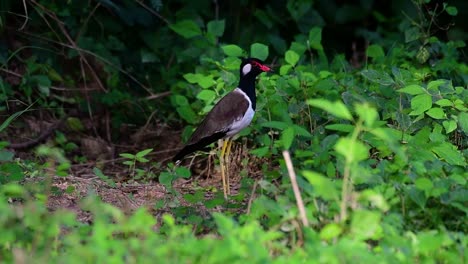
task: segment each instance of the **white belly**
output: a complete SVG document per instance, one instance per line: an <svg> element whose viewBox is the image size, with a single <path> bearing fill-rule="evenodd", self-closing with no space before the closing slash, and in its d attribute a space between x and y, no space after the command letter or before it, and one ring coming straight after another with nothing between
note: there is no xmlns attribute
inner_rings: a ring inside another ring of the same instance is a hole
<svg viewBox="0 0 468 264"><path fill-rule="evenodd" d="M242 118L236 120L231 126L229 130L226 135L226 137L230 137L238 133L250 124L254 116L255 112L252 108L252 104L249 97L243 92L241 90L241 92L249 102L249 106L246 112ZM239 90L241 89L237 88L235 88Z"/></svg>

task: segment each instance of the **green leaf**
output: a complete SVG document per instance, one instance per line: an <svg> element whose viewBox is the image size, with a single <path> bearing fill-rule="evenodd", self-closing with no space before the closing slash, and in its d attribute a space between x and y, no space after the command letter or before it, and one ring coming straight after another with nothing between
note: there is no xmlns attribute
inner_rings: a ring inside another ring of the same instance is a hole
<svg viewBox="0 0 468 264"><path fill-rule="evenodd" d="M186 179L189 178L190 178L191 174L191 170L190 172L189 168L185 167L177 167L175 173L176 171L177 176L179 176Z"/></svg>
<svg viewBox="0 0 468 264"><path fill-rule="evenodd" d="M416 178L415 185L416 187L421 190L426 191L424 192L428 193L428 191L432 190L433 186L433 184L431 180L427 178L422 177L417 179Z"/></svg>
<svg viewBox="0 0 468 264"><path fill-rule="evenodd" d="M243 55L243 51L239 46L230 44L232 45L228 45L222 46L223 53L224 52L227 56L238 57L244 56Z"/></svg>
<svg viewBox="0 0 468 264"><path fill-rule="evenodd" d="M352 116L350 112L346 106L341 102L339 101L333 102L333 103L327 100L321 99L309 99L307 102L308 104L321 109L339 118L345 119L350 121L353 120Z"/></svg>
<svg viewBox="0 0 468 264"><path fill-rule="evenodd" d="M12 161L14 156L14 153L13 152L2 149L0 149L0 162Z"/></svg>
<svg viewBox="0 0 468 264"><path fill-rule="evenodd" d="M309 44L311 48L316 50L321 51L323 50L323 47L321 43L322 37L322 28L316 27L314 27L310 30L309 35Z"/></svg>
<svg viewBox="0 0 468 264"><path fill-rule="evenodd" d="M75 117L68 117L66 121L67 122L67 126L69 126L72 130L77 131L82 131L84 130L84 126L81 121L81 120Z"/></svg>
<svg viewBox="0 0 468 264"><path fill-rule="evenodd" d="M439 80L430 81L427 85L427 90L430 91L438 92L439 91L439 87L448 83L448 81L443 79L437 79Z"/></svg>
<svg viewBox="0 0 468 264"><path fill-rule="evenodd" d="M51 68L49 68L47 74L48 72L48 76L50 80L57 82L63 82L63 79L57 71Z"/></svg>
<svg viewBox="0 0 468 264"><path fill-rule="evenodd" d="M301 126L297 125L293 125L292 128L293 126L296 135L306 137L310 137L308 138L312 137L312 135L308 130Z"/></svg>
<svg viewBox="0 0 468 264"><path fill-rule="evenodd" d="M432 148L432 151L438 156L443 159L448 163L452 165L465 166L466 162L464 157L456 147L450 143L444 142L439 145Z"/></svg>
<svg viewBox="0 0 468 264"><path fill-rule="evenodd" d="M268 46L265 45L260 43L255 43L251 45L251 48L250 53L251 57L260 59L261 60L266 60L268 56L269 52Z"/></svg>
<svg viewBox="0 0 468 264"><path fill-rule="evenodd" d="M309 182L314 188L313 192L318 196L323 198L325 200L333 200L337 201L339 196L337 190L333 181L319 173L311 171L305 171L304 170L303 175Z"/></svg>
<svg viewBox="0 0 468 264"><path fill-rule="evenodd" d="M199 78L198 83L202 88L206 89L212 87L215 83L215 82L212 75L205 76L203 75Z"/></svg>
<svg viewBox="0 0 468 264"><path fill-rule="evenodd" d="M223 35L225 28L225 20L215 20L208 22L207 27L208 34L209 33L217 37L221 37Z"/></svg>
<svg viewBox="0 0 468 264"><path fill-rule="evenodd" d="M381 238L383 234L383 230L381 224L382 213L365 210L355 210L352 216L351 227L351 233L356 239L364 241L370 239L377 239Z"/></svg>
<svg viewBox="0 0 468 264"><path fill-rule="evenodd" d="M418 205L422 208L426 208L425 207L427 201L427 198L423 192L415 187L411 187L408 192L408 196Z"/></svg>
<svg viewBox="0 0 468 264"><path fill-rule="evenodd" d="M199 78L200 80L201 74L198 74L188 73L183 75L184 79L186 79L188 82L193 84L198 83Z"/></svg>
<svg viewBox="0 0 468 264"><path fill-rule="evenodd" d="M157 55L154 52L143 49L141 50L140 51L140 55L142 64L143 63L151 63L159 61L159 59Z"/></svg>
<svg viewBox="0 0 468 264"><path fill-rule="evenodd" d="M336 177L336 169L333 163L332 162L328 162L327 167L327 171L326 169L327 175L330 178Z"/></svg>
<svg viewBox="0 0 468 264"><path fill-rule="evenodd" d="M412 122L410 116L402 112L397 112L395 116L396 120L402 129L405 130L409 128L411 126Z"/></svg>
<svg viewBox="0 0 468 264"><path fill-rule="evenodd" d="M295 136L295 132L293 127L288 127L282 132L281 137L281 141L283 144L284 149L288 150L291 146Z"/></svg>
<svg viewBox="0 0 468 264"><path fill-rule="evenodd" d="M377 58L384 57L385 55L383 48L380 45L374 44L368 47L366 51L367 56L373 58Z"/></svg>
<svg viewBox="0 0 468 264"><path fill-rule="evenodd" d="M456 16L458 13L458 9L454 6L447 6L446 9L445 9L448 14L452 16Z"/></svg>
<svg viewBox="0 0 468 264"><path fill-rule="evenodd" d="M290 72L289 71L293 68L293 66L288 64L285 64L280 67L280 71L279 72L281 76L286 75Z"/></svg>
<svg viewBox="0 0 468 264"><path fill-rule="evenodd" d="M185 38L190 38L201 35L202 33L201 29L200 28L194 21L190 20L183 20L173 24L169 25L170 28L178 34Z"/></svg>
<svg viewBox="0 0 468 264"><path fill-rule="evenodd" d="M128 160L123 162L121 163L125 165L132 166L133 165L133 161L131 161Z"/></svg>
<svg viewBox="0 0 468 264"><path fill-rule="evenodd" d="M295 42L293 41L290 46L289 50L291 50L295 52L300 56L306 51L308 47L301 42Z"/></svg>
<svg viewBox="0 0 468 264"><path fill-rule="evenodd" d="M15 183L10 183L2 185L2 195L5 194L8 196L15 197L23 197L23 196L27 189L23 186L19 184ZM1 170L1 166L0 164L0 168ZM17 165L18 167L20 166L18 165Z"/></svg>
<svg viewBox="0 0 468 264"><path fill-rule="evenodd" d="M411 42L417 40L421 37L421 33L419 28L417 27L412 27L404 31L405 35L405 41L406 43Z"/></svg>
<svg viewBox="0 0 468 264"><path fill-rule="evenodd" d="M266 155L270 152L270 148L267 146L263 147L262 147L255 149L251 150L250 152L251 154L259 157L263 157L268 156Z"/></svg>
<svg viewBox="0 0 468 264"><path fill-rule="evenodd" d="M449 100L447 99L441 99L437 101L434 103L442 107L451 106L455 105Z"/></svg>
<svg viewBox="0 0 468 264"><path fill-rule="evenodd" d="M195 123L198 119L197 120L197 116L193 110L189 105L183 105L176 108L177 111L180 116L189 123L191 124Z"/></svg>
<svg viewBox="0 0 468 264"><path fill-rule="evenodd" d="M145 163L149 162L149 159L148 159L144 157L136 157L136 160L141 163Z"/></svg>
<svg viewBox="0 0 468 264"><path fill-rule="evenodd" d="M468 135L468 113L464 112L463 112L458 115L458 122L460 126L466 135L467 133ZM2 130L1 128L0 131Z"/></svg>
<svg viewBox="0 0 468 264"><path fill-rule="evenodd" d="M188 82L193 84L197 83L198 84L203 88L205 89L210 87L214 85L215 83L214 78L213 80L213 75L206 75L200 74L186 73L188 74L184 74L183 76Z"/></svg>
<svg viewBox="0 0 468 264"><path fill-rule="evenodd" d="M25 109L21 111L16 112L11 115L4 121L3 122L0 126L0 132L1 132L9 126L16 118L20 116L24 113L28 111L34 105L32 104Z"/></svg>
<svg viewBox="0 0 468 264"><path fill-rule="evenodd" d="M260 124L263 127L273 128L281 130L287 129L285 128L289 127L289 124L284 122L278 121L267 121L269 122L264 122Z"/></svg>
<svg viewBox="0 0 468 264"><path fill-rule="evenodd" d="M176 104L181 106L185 106L189 104L188 101L188 100L185 96L181 95L175 95L174 99L175 99Z"/></svg>
<svg viewBox="0 0 468 264"><path fill-rule="evenodd" d="M322 240L329 240L337 237L341 234L343 230L341 226L335 223L331 223L329 224L328 224L321 230L319 235Z"/></svg>
<svg viewBox="0 0 468 264"><path fill-rule="evenodd" d="M442 108L440 108L434 107L436 108L432 108L427 111L426 114L435 119L445 119L446 117L445 113Z"/></svg>
<svg viewBox="0 0 468 264"><path fill-rule="evenodd" d="M128 153L122 153L120 154L119 155L119 156L125 158L130 159L134 159L135 157L135 155Z"/></svg>
<svg viewBox="0 0 468 264"><path fill-rule="evenodd" d="M411 99L411 108L413 111L408 115L419 115L430 109L432 106L432 99L430 95L426 94L420 94Z"/></svg>
<svg viewBox="0 0 468 264"><path fill-rule="evenodd" d="M375 70L364 70L360 72L365 78L372 82L378 83L382 85L386 86L394 84L394 81L390 75L384 72L384 73L379 72Z"/></svg>
<svg viewBox="0 0 468 264"><path fill-rule="evenodd" d="M351 132L353 131L355 127L353 125L349 124L332 124L330 125L326 125L325 127L326 129L338 131L343 132Z"/></svg>
<svg viewBox="0 0 468 264"><path fill-rule="evenodd" d="M367 159L369 155L369 151L367 147L362 142L348 138L340 138L336 144L335 146L335 150L340 154L345 157L348 162L351 163L358 162Z"/></svg>
<svg viewBox="0 0 468 264"><path fill-rule="evenodd" d="M418 85L409 85L405 87L396 91L412 95L416 95L425 93L425 92L424 88Z"/></svg>
<svg viewBox="0 0 468 264"><path fill-rule="evenodd" d="M19 181L24 179L25 175L20 165L19 165L15 163L10 162L6 163L0 164L0 171L2 172L0 175L0 183L3 187L3 183L15 181Z"/></svg>
<svg viewBox="0 0 468 264"><path fill-rule="evenodd" d="M369 105L370 104L364 103L366 104L357 104L355 107L356 112L361 119L364 120L364 124L369 128L372 128L375 122L378 118L379 116L377 110Z"/></svg>
<svg viewBox="0 0 468 264"><path fill-rule="evenodd" d="M50 88L52 84L51 81L48 76L44 75L34 75L33 78L37 84L37 86L40 92L47 96L51 95L50 94Z"/></svg>
<svg viewBox="0 0 468 264"><path fill-rule="evenodd" d="M202 90L197 96L198 99L208 102L208 103L213 101L216 97L216 93L214 91L206 89L207 90Z"/></svg>
<svg viewBox="0 0 468 264"><path fill-rule="evenodd" d="M137 153L136 152L136 157L143 157L150 153L152 150L153 152L153 148L148 148L150 149L146 149L141 151Z"/></svg>
<svg viewBox="0 0 468 264"><path fill-rule="evenodd" d="M456 109L464 112L468 111L468 107L467 109L464 105L464 102L462 100L458 99L457 98L454 102L454 104Z"/></svg>
<svg viewBox="0 0 468 264"><path fill-rule="evenodd" d="M447 121L443 121L443 123L442 123L446 131L446 134L448 134L452 132L457 128L457 124L455 120L445 120Z"/></svg>
<svg viewBox="0 0 468 264"><path fill-rule="evenodd" d="M100 179L107 183L108 184L112 187L116 187L116 183L102 172L100 168L94 167L93 169L93 173Z"/></svg>
<svg viewBox="0 0 468 264"><path fill-rule="evenodd" d="M173 178L172 174L167 172L162 172L159 177L159 182L165 186L171 186L171 185Z"/></svg>
<svg viewBox="0 0 468 264"><path fill-rule="evenodd" d="M300 57L299 56L297 53L291 50L288 50L285 54L285 61L290 64L290 65L295 66L299 60Z"/></svg>

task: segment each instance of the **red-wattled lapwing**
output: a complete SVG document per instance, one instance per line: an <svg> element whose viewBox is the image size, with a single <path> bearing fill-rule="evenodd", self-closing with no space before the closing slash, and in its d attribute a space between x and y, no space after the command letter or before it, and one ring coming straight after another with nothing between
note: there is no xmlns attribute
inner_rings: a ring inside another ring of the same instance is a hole
<svg viewBox="0 0 468 264"><path fill-rule="evenodd" d="M255 81L257 76L261 73L270 71L270 68L264 64L261 60L254 58L248 58L242 60L240 67L240 79L238 87L226 95L215 105L192 135L190 139L184 147L173 159L176 164L180 163L181 159L189 154L202 149L208 145L221 139L225 139L221 150L220 159L223 188L225 199L230 192L229 185L225 173L225 155L229 156L232 141L232 137L250 124L255 113L256 105Z"/></svg>

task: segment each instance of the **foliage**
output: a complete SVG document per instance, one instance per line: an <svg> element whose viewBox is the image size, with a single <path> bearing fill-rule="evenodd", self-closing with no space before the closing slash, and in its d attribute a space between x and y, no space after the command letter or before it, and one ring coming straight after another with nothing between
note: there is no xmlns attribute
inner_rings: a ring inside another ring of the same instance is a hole
<svg viewBox="0 0 468 264"><path fill-rule="evenodd" d="M133 181L157 179L168 191L168 196L128 215L90 195L79 206L91 214L93 223L82 223L74 213L63 210L48 212L47 201L52 194L51 176L67 176L71 164L65 153L76 148L61 131L55 134L55 145L41 145L34 153L36 160L21 159L1 141L0 148L0 255L5 262L147 262L162 259L169 263L264 263L268 262L289 263L411 263L415 262L465 263L467 258L467 206L468 78L463 27L444 28L443 21L458 21L466 9L434 1L396 1L392 12L372 1L341 5L336 1L269 1L267 5L254 1L237 4L214 1L216 15L209 12L212 0L192 2L136 1L98 1L91 6L81 1L58 1L28 2L29 16L25 32L12 30L8 23L18 24L18 18L0 14L2 31L21 37L22 47L1 49L0 97L3 103L16 98L26 104L52 109L60 116L73 107L84 113L111 112L113 128L120 128L123 123L142 124L155 112L158 119L171 125L178 119L189 124L181 134L184 140L220 97L236 87L240 56L251 56L275 62L275 73L260 75L257 87L257 111L253 124L240 133L251 149L241 162L243 179L236 195L225 201L221 192L195 186L190 193L180 194L174 186L175 181L195 176L189 169L171 164L157 176L148 171L150 147L132 154L120 153ZM282 150L291 151L310 226L302 226L286 168L280 154ZM0 133L14 125L17 117L29 113L28 108L10 114L0 126ZM115 189L115 180L96 167L92 172ZM259 180L249 179L247 166L258 166L263 177ZM0 4L20 13L22 2L5 1ZM345 45L358 46L361 37L368 43L347 53ZM12 73L18 80L10 81L3 75ZM169 97L156 103L147 98ZM30 179L46 179L38 185ZM16 64L24 65L24 71L14 68ZM205 207L210 214L197 210ZM6 102L2 110L10 109Z"/></svg>
<svg viewBox="0 0 468 264"><path fill-rule="evenodd" d="M139 153L134 154L128 153L121 153L120 156L125 159L126 159L123 163L123 164L128 166L129 168L130 175L134 178L135 178L135 172L139 178L140 177L145 173L145 171L141 169L137 169L136 166L137 162L140 163L146 163L150 161L144 156L147 156L154 149L150 148L150 149L146 149L138 152Z"/></svg>

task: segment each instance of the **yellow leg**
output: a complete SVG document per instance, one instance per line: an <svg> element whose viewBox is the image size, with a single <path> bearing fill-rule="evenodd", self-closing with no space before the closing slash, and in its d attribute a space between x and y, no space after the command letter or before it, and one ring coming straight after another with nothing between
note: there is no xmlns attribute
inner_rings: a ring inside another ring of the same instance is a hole
<svg viewBox="0 0 468 264"><path fill-rule="evenodd" d="M224 140L223 143L222 149L221 150L220 159L221 173L223 188L224 196L226 200L227 198L227 187L225 173L225 162L224 158L226 150L228 144L228 140Z"/></svg>
<svg viewBox="0 0 468 264"><path fill-rule="evenodd" d="M225 155L225 160L226 164L225 166L227 170L226 175L226 180L227 194L230 195L230 185L229 181L230 171L230 158L229 156L231 151L232 141L233 140L228 139Z"/></svg>

